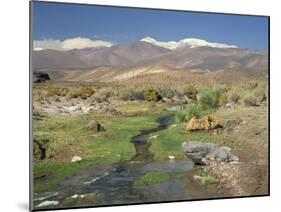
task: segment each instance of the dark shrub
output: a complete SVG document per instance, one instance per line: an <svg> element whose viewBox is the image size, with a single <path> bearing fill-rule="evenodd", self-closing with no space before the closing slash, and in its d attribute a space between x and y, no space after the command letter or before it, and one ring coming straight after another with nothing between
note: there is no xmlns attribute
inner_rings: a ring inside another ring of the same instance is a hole
<svg viewBox="0 0 281 212"><path fill-rule="evenodd" d="M251 106L258 106L258 102L256 97L253 95L249 95L245 96L243 100L246 107L247 105L248 107Z"/></svg>
<svg viewBox="0 0 281 212"><path fill-rule="evenodd" d="M258 82L249 82L248 87L251 89L257 88L258 86Z"/></svg>
<svg viewBox="0 0 281 212"><path fill-rule="evenodd" d="M235 92L231 92L229 95L229 100L234 103L237 103L239 101L240 97L240 95L239 95Z"/></svg>
<svg viewBox="0 0 281 212"><path fill-rule="evenodd" d="M258 102L261 103L266 101L267 99L267 95L265 91L260 89L256 91L255 94L254 94L257 99Z"/></svg>
<svg viewBox="0 0 281 212"><path fill-rule="evenodd" d="M205 109L209 108L213 108L218 106L220 96L221 96L220 92L216 91L206 91L200 95L199 100L200 105Z"/></svg>
<svg viewBox="0 0 281 212"><path fill-rule="evenodd" d="M144 99L147 101L158 101L162 99L162 98L156 90L152 89L146 89L148 90L144 90L143 93Z"/></svg>

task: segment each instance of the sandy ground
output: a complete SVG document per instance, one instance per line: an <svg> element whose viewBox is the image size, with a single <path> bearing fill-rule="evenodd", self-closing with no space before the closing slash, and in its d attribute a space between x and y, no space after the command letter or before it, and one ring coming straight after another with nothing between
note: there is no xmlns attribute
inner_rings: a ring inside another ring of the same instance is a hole
<svg viewBox="0 0 281 212"><path fill-rule="evenodd" d="M229 146L235 154L239 156L241 162L230 164L221 164L211 163L210 168L219 180L218 187L222 192L227 192L231 195L237 196L264 195L268 194L268 127L267 106L259 106L261 107L241 108L220 110L215 114L223 120L240 120L236 126L232 126L232 129L227 132L226 139L223 145Z"/></svg>

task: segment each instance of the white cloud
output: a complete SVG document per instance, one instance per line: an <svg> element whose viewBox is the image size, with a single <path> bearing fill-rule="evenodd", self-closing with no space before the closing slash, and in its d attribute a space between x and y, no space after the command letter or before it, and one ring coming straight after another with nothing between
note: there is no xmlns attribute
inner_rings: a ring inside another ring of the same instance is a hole
<svg viewBox="0 0 281 212"><path fill-rule="evenodd" d="M178 41L174 41L162 42L150 37L146 37L142 39L139 41L147 42L157 46L159 46L170 49L175 49L185 47L195 48L200 47L206 46L216 48L238 48L238 47L234 45L230 45L221 43L212 43L205 40L193 38L189 38Z"/></svg>
<svg viewBox="0 0 281 212"><path fill-rule="evenodd" d="M79 49L95 47L109 47L113 45L113 43L105 41L99 40L92 40L88 38L76 37L78 38L75 38L67 39L63 41L51 39L38 40L34 40L33 44L34 48L32 48L36 51L39 51L45 49L50 49L62 51L65 51L73 49Z"/></svg>

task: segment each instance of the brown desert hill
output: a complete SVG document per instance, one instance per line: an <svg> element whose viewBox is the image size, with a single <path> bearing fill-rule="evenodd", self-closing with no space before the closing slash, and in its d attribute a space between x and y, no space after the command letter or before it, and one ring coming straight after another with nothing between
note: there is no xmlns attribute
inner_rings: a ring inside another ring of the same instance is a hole
<svg viewBox="0 0 281 212"><path fill-rule="evenodd" d="M85 82L119 83L126 84L165 84L167 85L193 83L227 83L225 82L234 83L246 82L253 80L266 80L268 76L266 70L240 69L229 69L214 71L188 71L181 69L174 69L168 66L162 65L148 65L144 66L134 66L130 67L116 66L103 66L85 69L61 69L41 70L44 72L48 73L52 81Z"/></svg>
<svg viewBox="0 0 281 212"><path fill-rule="evenodd" d="M49 74L50 78L55 81L64 81L93 82L120 82L129 80L143 76L154 74L157 75L161 75L167 72L174 72L178 70L162 65L152 65L150 66L134 66L130 67L116 66L101 66L92 68L82 69L45 69L41 71Z"/></svg>
<svg viewBox="0 0 281 212"><path fill-rule="evenodd" d="M33 51L32 55L33 69L33 70L46 69L71 68L79 68L84 67L87 65L74 53L76 52L70 51L61 51L53 50L45 49L47 50L37 51Z"/></svg>
<svg viewBox="0 0 281 212"><path fill-rule="evenodd" d="M267 52L255 51L236 48L218 48L206 47L190 48L188 47L171 50L148 43L140 41L124 45L117 45L110 47L97 48L79 49L67 51L45 50L33 52L33 70L46 69L78 69L92 68L102 66L125 67L150 66L159 65L168 66L173 69L180 69L188 71L214 71L230 69L251 70L267 70L268 64L268 56Z"/></svg>
<svg viewBox="0 0 281 212"><path fill-rule="evenodd" d="M135 83L149 81L153 83L164 82L180 83L189 82L217 81L221 82L225 81L230 82L239 81L247 79L266 79L268 76L268 56L267 52L257 51L235 48L223 48L203 47L193 48L187 47L171 50L145 42L139 41L133 43L108 47L96 48L76 49L67 51L45 50L33 52L33 69L36 73L41 71L46 72L50 75L51 80L60 81L97 82L110 82Z"/></svg>
<svg viewBox="0 0 281 212"><path fill-rule="evenodd" d="M145 60L161 55L170 51L170 50L160 47L144 42L139 41L125 45L116 45L108 48L104 48L99 51L90 52L81 56L80 59L87 63L90 67L101 66L131 66L141 61Z"/></svg>
<svg viewBox="0 0 281 212"><path fill-rule="evenodd" d="M207 70L212 71L228 69L253 69L266 70L268 66L268 56L266 52L254 51L236 48L223 48L201 47L196 48L182 48L174 50L162 55L150 59L145 61L140 62L143 66L144 64L148 65L155 64L166 65L174 68L190 70Z"/></svg>
<svg viewBox="0 0 281 212"><path fill-rule="evenodd" d="M33 51L33 70L46 69L56 69L60 68L65 69L82 68L80 69L86 68L102 66L130 66L147 59L169 52L170 50L144 42L138 41L140 42L136 42L124 45L117 45L110 47L96 48L78 49L66 51L47 50L37 51Z"/></svg>

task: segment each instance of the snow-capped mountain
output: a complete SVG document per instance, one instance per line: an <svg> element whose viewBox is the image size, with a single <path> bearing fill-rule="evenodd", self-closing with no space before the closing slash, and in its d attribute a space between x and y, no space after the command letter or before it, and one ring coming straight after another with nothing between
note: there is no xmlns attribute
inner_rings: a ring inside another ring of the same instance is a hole
<svg viewBox="0 0 281 212"><path fill-rule="evenodd" d="M141 41L153 44L153 45L162 47L173 50L176 49L186 47L192 48L203 47L223 48L238 48L238 47L234 45L230 45L221 43L215 43L209 42L205 40L200 39L192 38L183 39L179 41L174 41L162 42L150 37L146 37L140 40Z"/></svg>
<svg viewBox="0 0 281 212"><path fill-rule="evenodd" d="M185 39L178 41L160 42L152 38L147 37L139 41L126 44L112 45L108 47L100 47L82 48L84 43L79 42L71 46L70 50L41 49L40 51L33 51L33 70L46 69L69 69L82 68L82 69L95 67L110 66L118 68L123 67L152 66L167 66L173 69L194 70L203 70L213 71L231 69L241 70L250 69L256 70L267 69L268 62L267 53L242 49L235 46L219 43L211 43L204 40L194 39ZM92 46L92 42L86 44Z"/></svg>

